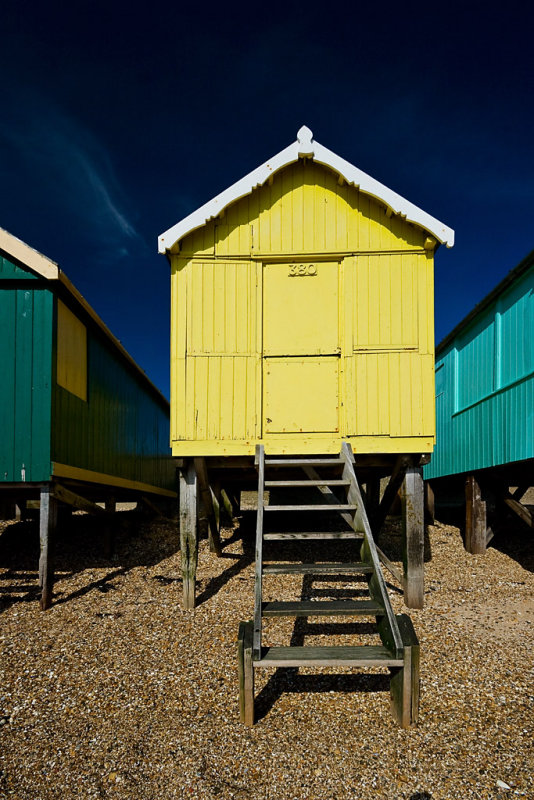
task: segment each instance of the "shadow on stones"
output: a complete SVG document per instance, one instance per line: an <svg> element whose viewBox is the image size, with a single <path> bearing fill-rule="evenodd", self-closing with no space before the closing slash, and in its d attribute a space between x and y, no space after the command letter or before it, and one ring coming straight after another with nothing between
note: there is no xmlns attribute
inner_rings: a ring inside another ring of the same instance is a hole
<svg viewBox="0 0 534 800"><path fill-rule="evenodd" d="M203 604L216 595L221 589L225 585L251 564L254 562L255 550L253 538L255 527L255 512L254 515L244 514L237 519L237 524L230 537L222 541L223 549L236 541L242 540L243 555L236 555L223 552L219 560L233 560L233 563L220 574L210 579L196 599L196 606Z"/></svg>
<svg viewBox="0 0 534 800"><path fill-rule="evenodd" d="M71 593L64 594L56 589L52 605L62 604L96 590L103 593L114 590L113 582L137 566L154 566L175 553L179 550L178 524L157 518L148 520L136 510L115 512L110 525L91 515L83 513L60 516L55 537L54 573L56 581L71 577L86 570L110 568L108 574ZM34 602L40 597L38 581L39 545L39 526L38 517L23 521L7 523L0 532L0 613L17 603ZM114 548L110 554L110 542Z"/></svg>

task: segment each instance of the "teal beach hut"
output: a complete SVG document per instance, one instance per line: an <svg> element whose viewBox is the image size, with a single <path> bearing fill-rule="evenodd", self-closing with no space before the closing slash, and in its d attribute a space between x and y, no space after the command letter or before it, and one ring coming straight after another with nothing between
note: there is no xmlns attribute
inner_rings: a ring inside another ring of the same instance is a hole
<svg viewBox="0 0 534 800"><path fill-rule="evenodd" d="M521 501L534 482L534 250L494 288L438 346L436 352L436 399L437 445L424 475L435 493L436 502L445 501L462 487L465 491L466 513L466 548L472 552L484 552L495 528L490 516L490 509L508 507L532 528L533 520L530 508Z"/></svg>

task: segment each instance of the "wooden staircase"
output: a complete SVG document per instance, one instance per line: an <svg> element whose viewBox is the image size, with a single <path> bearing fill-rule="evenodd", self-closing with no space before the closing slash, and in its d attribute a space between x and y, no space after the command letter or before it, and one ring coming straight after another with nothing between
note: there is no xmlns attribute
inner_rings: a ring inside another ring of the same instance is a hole
<svg viewBox="0 0 534 800"><path fill-rule="evenodd" d="M338 456L331 458L266 458L263 446L257 447L256 462L258 473L258 508L257 512L254 621L240 623L238 641L241 721L251 726L254 722L254 670L273 667L340 666L358 668L389 667L392 712L402 727L409 727L417 722L419 695L419 646L409 615L394 615L354 469L352 451L346 442ZM346 646L265 646L263 640L263 620L275 617L354 617L372 620L373 638L381 643ZM293 601L264 601L264 577L273 575L283 576L302 575L308 583L315 577L362 576L366 596L358 599L329 600L301 599ZM307 555L315 546L330 550L347 543L358 560L310 561L267 561L267 548L275 549L278 558L283 557L283 547L304 548ZM289 503L266 503L266 490L273 496L283 497L287 490Z"/></svg>

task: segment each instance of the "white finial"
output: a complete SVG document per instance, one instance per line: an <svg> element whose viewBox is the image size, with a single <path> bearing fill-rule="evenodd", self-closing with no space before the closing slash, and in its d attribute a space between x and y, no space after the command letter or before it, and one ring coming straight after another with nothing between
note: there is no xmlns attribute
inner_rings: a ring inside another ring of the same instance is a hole
<svg viewBox="0 0 534 800"><path fill-rule="evenodd" d="M298 154L302 156L313 156L314 152L313 137L312 131L306 126L302 126L297 133L297 140L299 145Z"/></svg>

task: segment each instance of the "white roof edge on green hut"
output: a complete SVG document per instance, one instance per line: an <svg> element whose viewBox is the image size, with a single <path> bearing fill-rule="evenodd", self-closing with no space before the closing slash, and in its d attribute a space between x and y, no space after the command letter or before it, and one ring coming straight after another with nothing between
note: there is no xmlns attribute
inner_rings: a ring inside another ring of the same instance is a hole
<svg viewBox="0 0 534 800"><path fill-rule="evenodd" d="M110 330L97 313L60 268L59 265L4 229L0 228L0 253L3 252L24 266L30 271L50 281L57 281L63 285L67 291L78 303L92 319L114 346L131 365L145 383L147 383L166 405L169 406L169 402L158 388Z"/></svg>
<svg viewBox="0 0 534 800"><path fill-rule="evenodd" d="M57 263L48 258L15 236L4 229L0 227L0 249L27 266L30 270L47 279L52 280L58 280L60 271Z"/></svg>
<svg viewBox="0 0 534 800"><path fill-rule="evenodd" d="M295 162L301 157L307 157L336 171L346 182L383 203L394 213L419 226L430 233L441 243L451 248L454 244L454 231L435 218L314 140L312 131L304 125L298 132L296 141L176 224L160 235L158 242L159 253L165 253L185 236L219 215L228 205L249 194L256 188L263 185L277 171Z"/></svg>

